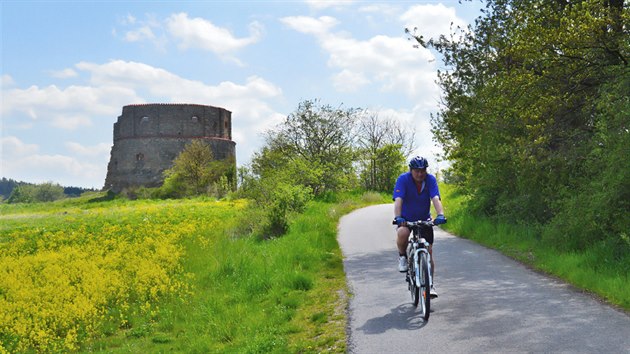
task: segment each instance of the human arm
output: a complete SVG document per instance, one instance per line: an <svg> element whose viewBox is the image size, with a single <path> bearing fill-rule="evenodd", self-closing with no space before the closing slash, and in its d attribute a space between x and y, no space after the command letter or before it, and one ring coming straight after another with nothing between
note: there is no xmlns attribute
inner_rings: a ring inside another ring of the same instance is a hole
<svg viewBox="0 0 630 354"><path fill-rule="evenodd" d="M398 197L394 199L394 218L397 225L399 226L403 225L406 221L401 215L402 211L402 201L403 201L401 197Z"/></svg>
<svg viewBox="0 0 630 354"><path fill-rule="evenodd" d="M446 223L446 219L444 215L444 209L440 199L439 195L435 195L432 199L433 204L437 214L437 216L434 220L435 224L437 225Z"/></svg>
<svg viewBox="0 0 630 354"><path fill-rule="evenodd" d="M402 213L402 205L403 199L400 197L398 197L394 199L394 211L395 217L400 217Z"/></svg>
<svg viewBox="0 0 630 354"><path fill-rule="evenodd" d="M438 215L444 215L444 209L440 199L440 197L441 196L437 195L432 198L433 205Z"/></svg>

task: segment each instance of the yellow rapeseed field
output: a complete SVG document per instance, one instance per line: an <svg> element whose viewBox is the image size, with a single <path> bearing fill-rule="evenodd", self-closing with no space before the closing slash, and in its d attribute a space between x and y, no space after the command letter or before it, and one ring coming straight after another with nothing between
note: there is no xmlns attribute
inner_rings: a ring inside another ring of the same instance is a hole
<svg viewBox="0 0 630 354"><path fill-rule="evenodd" d="M169 297L185 297L191 292L189 275L184 272L181 261L184 251L182 240L196 235L208 227L211 220L205 216L215 201L162 202L153 201L129 203L85 209L75 208L42 214L7 214L0 216L0 223L6 224L0 229L0 352L33 350L40 351L76 351L84 340L101 335L105 325L124 329L130 317L138 314L151 316L159 304L159 300Z"/></svg>

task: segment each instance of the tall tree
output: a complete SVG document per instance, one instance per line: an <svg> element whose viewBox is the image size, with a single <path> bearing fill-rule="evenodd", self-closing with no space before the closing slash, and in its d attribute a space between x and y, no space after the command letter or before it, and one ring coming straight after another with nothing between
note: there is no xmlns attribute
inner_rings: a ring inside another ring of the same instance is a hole
<svg viewBox="0 0 630 354"><path fill-rule="evenodd" d="M381 119L377 113L369 112L360 119L357 134L357 143L359 155L361 182L366 189L380 191L390 191L394 184L396 178L401 171L405 157L411 154L414 149L415 129L406 129L397 121L392 118L386 119Z"/></svg>
<svg viewBox="0 0 630 354"><path fill-rule="evenodd" d="M278 167L282 166L287 170L291 170L290 177L298 184L302 184L309 187L317 195L330 191L344 190L352 186L356 179L353 163L354 157L355 122L361 110L350 108L335 108L330 105L322 104L317 100L307 100L300 103L297 110L288 115L284 122L275 129L268 132L266 138L266 144L261 153L254 157L253 167L256 173L262 176L278 173Z"/></svg>
<svg viewBox="0 0 630 354"><path fill-rule="evenodd" d="M519 218L546 220L558 212L558 201L570 194L582 183L582 176L586 173L593 176L586 159L596 135L596 127L610 118L600 114L602 94L605 87L623 87L611 84L628 77L629 36L628 7L621 1L593 0L575 1L489 0L484 15L476 20L475 26L450 36L427 40L415 35L420 44L433 48L442 54L447 70L438 74L444 94L443 107L433 119L433 131L445 149L446 157L453 162L454 170L469 192L473 194L478 207L486 213L508 215ZM619 95L627 97L627 92L619 91Z"/></svg>

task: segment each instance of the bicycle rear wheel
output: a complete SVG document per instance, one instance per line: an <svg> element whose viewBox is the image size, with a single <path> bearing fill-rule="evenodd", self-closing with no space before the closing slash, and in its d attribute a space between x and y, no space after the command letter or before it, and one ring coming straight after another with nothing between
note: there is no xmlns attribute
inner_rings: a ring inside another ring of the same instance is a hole
<svg viewBox="0 0 630 354"><path fill-rule="evenodd" d="M431 298L430 294L429 273L429 265L427 256L424 253L421 257L420 262L421 277L419 286L420 290L422 313L424 320L428 320L430 315L430 302Z"/></svg>

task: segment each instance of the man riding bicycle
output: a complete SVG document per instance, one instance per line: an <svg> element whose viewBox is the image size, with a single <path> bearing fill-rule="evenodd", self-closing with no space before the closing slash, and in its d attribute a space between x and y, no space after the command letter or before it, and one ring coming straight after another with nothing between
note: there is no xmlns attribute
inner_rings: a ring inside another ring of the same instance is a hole
<svg viewBox="0 0 630 354"><path fill-rule="evenodd" d="M410 160L409 165L410 171L402 174L398 178L395 185L393 194L395 221L398 226L397 231L397 245L399 253L399 272L406 272L408 268L406 251L409 237L411 230L405 226L406 221L431 220L430 207L431 201L437 213L437 217L433 220L436 225L447 223L444 214L444 209L442 205L437 181L434 175L427 173L428 162L424 157L416 156ZM425 238L430 245L429 252L431 255L431 276L433 277L435 266L432 251L432 247L434 236L432 227L427 226L420 229L421 237ZM430 292L431 297L437 297L437 293L432 285Z"/></svg>

